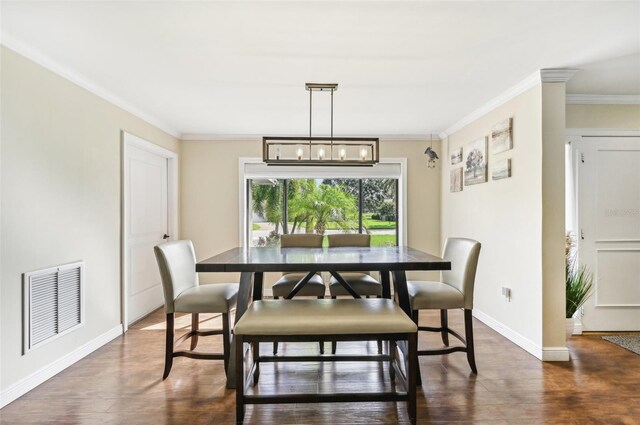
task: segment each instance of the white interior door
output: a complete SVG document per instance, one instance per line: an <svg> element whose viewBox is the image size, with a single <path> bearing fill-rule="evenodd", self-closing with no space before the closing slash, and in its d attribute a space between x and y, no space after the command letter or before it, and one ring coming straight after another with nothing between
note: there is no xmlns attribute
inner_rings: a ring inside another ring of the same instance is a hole
<svg viewBox="0 0 640 425"><path fill-rule="evenodd" d="M126 319L127 325L132 323L163 305L163 294L160 276L152 247L162 242L164 237L169 234L168 174L168 159L161 155L136 146L126 145L125 166L125 234L126 242L125 263Z"/></svg>
<svg viewBox="0 0 640 425"><path fill-rule="evenodd" d="M584 306L583 329L587 331L629 331L640 330L640 137L583 137L578 150L578 216L580 233L578 237L580 260L590 268L594 275L594 294Z"/></svg>

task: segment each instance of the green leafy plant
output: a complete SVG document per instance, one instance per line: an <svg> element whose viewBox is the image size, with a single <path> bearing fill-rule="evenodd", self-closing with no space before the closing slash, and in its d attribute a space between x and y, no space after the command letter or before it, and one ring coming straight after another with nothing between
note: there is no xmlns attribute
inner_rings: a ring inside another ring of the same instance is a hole
<svg viewBox="0 0 640 425"><path fill-rule="evenodd" d="M570 318L580 309L593 293L593 276L586 265L578 264L574 250L575 242L570 232L567 232L566 237L565 255L566 259L566 318Z"/></svg>

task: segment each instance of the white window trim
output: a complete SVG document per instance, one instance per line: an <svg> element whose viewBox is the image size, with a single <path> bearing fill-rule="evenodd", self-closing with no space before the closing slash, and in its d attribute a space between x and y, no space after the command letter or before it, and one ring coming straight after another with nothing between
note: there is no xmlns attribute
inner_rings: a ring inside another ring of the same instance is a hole
<svg viewBox="0 0 640 425"><path fill-rule="evenodd" d="M398 246L406 245L408 224L407 219L407 158L380 158L380 164L399 164L399 174L391 172L386 174L382 172L369 173L377 167L351 167L341 166L329 167L307 166L267 166L261 158L247 157L239 157L239 177L238 181L239 189L239 201L240 221L239 237L240 243L243 247L248 245L248 222L246 201L248 197L247 186L247 179L266 178L364 178L372 177L377 178L398 178L398 214L401 219L398 224ZM254 168L253 172L247 174L246 169L249 164Z"/></svg>

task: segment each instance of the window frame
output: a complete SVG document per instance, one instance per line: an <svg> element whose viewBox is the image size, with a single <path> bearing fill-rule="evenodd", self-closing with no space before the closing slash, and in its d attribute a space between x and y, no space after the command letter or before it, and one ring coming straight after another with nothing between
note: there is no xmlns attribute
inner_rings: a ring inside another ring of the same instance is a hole
<svg viewBox="0 0 640 425"><path fill-rule="evenodd" d="M384 178L397 179L397 207L398 211L397 222L397 246L404 246L407 242L407 230L408 226L407 217L407 158L381 158L379 164L372 167L362 167L340 166L328 167L306 166L268 166L259 158L240 157L239 162L239 177L238 181L239 193L239 236L240 246L245 247L250 246L249 241L250 234L248 230L250 205L249 198L249 180L256 179L328 178L333 179L343 178L348 179Z"/></svg>

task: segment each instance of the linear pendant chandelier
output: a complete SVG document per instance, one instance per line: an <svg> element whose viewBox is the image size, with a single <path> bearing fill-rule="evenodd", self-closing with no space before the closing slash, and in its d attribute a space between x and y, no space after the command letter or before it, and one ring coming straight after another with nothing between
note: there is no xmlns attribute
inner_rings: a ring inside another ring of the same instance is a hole
<svg viewBox="0 0 640 425"><path fill-rule="evenodd" d="M379 162L379 138L349 137L333 137L333 95L339 85L335 83L322 84L318 83L306 83L305 87L309 92L310 99L309 108L309 136L295 137L263 136L263 161L268 165L300 165L333 166L337 165L358 166L372 166ZM330 137L312 137L312 96L314 91L320 92L329 91L331 95L331 130Z"/></svg>

